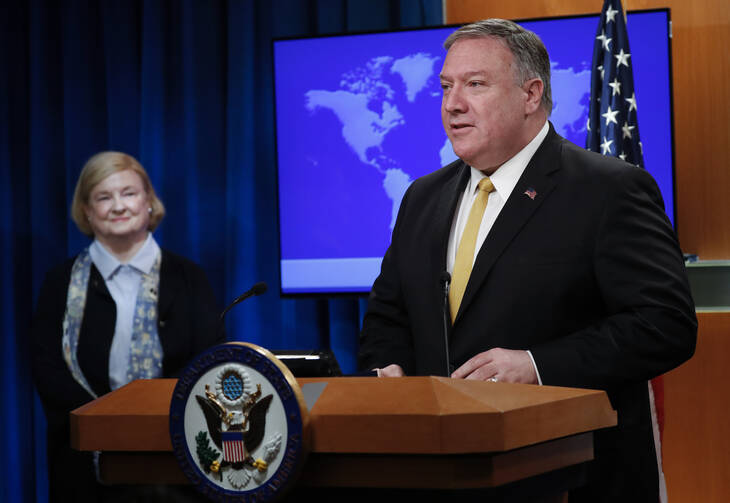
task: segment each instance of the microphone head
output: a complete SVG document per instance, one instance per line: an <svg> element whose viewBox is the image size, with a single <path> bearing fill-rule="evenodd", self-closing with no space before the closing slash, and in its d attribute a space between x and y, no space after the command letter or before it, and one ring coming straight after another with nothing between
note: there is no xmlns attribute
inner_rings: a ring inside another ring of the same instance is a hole
<svg viewBox="0 0 730 503"><path fill-rule="evenodd" d="M260 295L266 292L268 287L266 283L264 282L258 282L252 286L251 291L252 295Z"/></svg>

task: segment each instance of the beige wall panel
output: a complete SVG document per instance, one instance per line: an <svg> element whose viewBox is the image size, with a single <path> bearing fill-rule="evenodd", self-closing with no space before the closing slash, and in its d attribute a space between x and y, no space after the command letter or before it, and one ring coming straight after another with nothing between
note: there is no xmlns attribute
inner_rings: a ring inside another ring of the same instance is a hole
<svg viewBox="0 0 730 503"><path fill-rule="evenodd" d="M698 342L695 357L678 368L665 375L664 471L667 478L669 502L682 502L724 503L730 500L730 392L727 367L730 356L730 313L700 313Z"/></svg>

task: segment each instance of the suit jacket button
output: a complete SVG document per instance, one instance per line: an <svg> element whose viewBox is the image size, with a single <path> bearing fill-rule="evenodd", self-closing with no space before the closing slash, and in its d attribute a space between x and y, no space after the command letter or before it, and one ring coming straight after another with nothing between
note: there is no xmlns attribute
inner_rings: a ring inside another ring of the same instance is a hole
<svg viewBox="0 0 730 503"><path fill-rule="evenodd" d="M159 326L160 328L164 328L166 324L166 323L164 320L160 320L159 322Z"/></svg>

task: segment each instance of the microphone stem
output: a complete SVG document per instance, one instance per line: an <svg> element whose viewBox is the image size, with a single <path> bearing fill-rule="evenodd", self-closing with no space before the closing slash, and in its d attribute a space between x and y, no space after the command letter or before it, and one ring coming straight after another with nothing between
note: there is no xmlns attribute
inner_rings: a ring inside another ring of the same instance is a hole
<svg viewBox="0 0 730 503"><path fill-rule="evenodd" d="M220 316L217 328L217 333L221 332L224 326L224 319L227 312L235 306L248 298L252 296L260 295L266 292L268 286L263 282L257 283L250 289L232 301L222 312Z"/></svg>
<svg viewBox="0 0 730 503"><path fill-rule="evenodd" d="M443 307L442 311L443 315L443 324L446 362L446 377L451 376L451 370L449 346L449 338L450 316L448 301L448 294L450 285L450 281L447 279L443 281Z"/></svg>

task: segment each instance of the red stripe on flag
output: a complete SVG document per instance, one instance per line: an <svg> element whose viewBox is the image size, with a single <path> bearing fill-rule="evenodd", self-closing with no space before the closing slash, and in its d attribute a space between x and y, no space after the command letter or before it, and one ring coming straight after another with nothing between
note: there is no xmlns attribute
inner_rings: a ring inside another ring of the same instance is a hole
<svg viewBox="0 0 730 503"><path fill-rule="evenodd" d="M245 455L244 442L239 440L240 441L223 441L224 452L224 456L227 461L235 462L239 462L245 460Z"/></svg>

